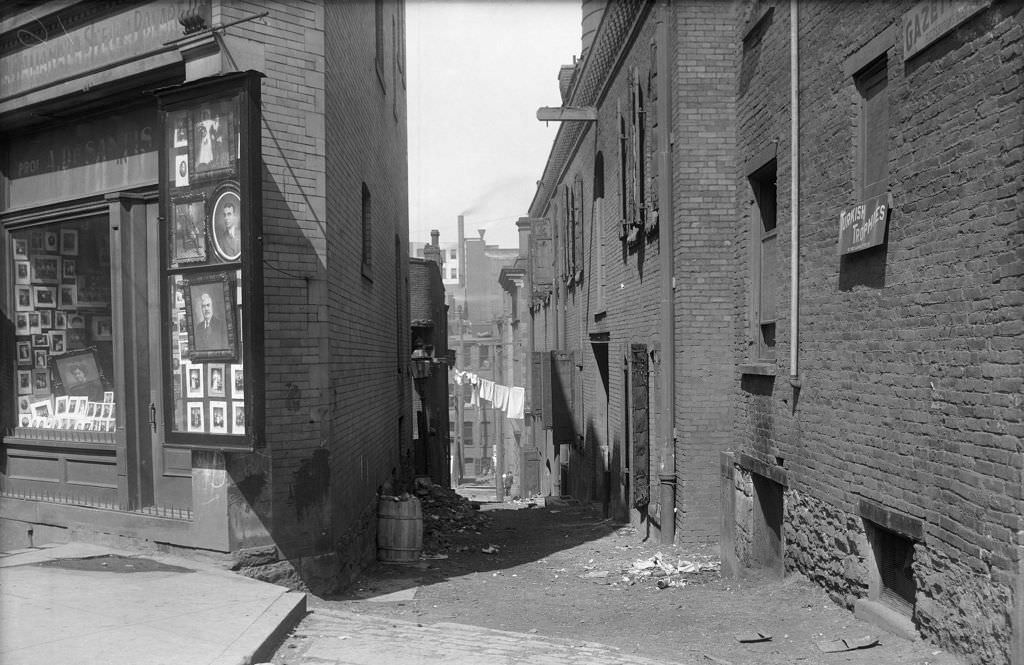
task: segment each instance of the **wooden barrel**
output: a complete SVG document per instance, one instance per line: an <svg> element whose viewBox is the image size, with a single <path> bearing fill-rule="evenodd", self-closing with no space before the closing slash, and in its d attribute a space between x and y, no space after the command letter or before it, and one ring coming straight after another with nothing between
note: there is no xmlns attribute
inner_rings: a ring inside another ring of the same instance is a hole
<svg viewBox="0 0 1024 665"><path fill-rule="evenodd" d="M396 500L392 497L381 497L378 507L378 560L385 562L410 562L417 561L422 550L423 532L423 523L421 501L414 497L404 500Z"/></svg>

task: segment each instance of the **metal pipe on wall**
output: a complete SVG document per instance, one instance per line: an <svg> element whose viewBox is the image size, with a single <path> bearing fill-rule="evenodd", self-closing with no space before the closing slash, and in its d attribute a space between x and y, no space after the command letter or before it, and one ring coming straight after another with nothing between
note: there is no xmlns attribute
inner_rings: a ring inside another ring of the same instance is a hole
<svg viewBox="0 0 1024 665"><path fill-rule="evenodd" d="M791 223L790 271L791 275L790 312L790 383L795 388L800 388L799 361L799 208L799 124L798 17L798 0L791 0L790 5L790 98L791 112L790 161L791 180L790 195Z"/></svg>
<svg viewBox="0 0 1024 665"><path fill-rule="evenodd" d="M662 347L661 369L663 402L660 435L662 447L659 472L661 519L660 539L663 544L674 543L675 525L676 479L675 470L675 419L674 252L673 178L671 152L672 101L670 96L673 58L671 39L672 31L669 22L673 15L672 3L663 0L656 22L658 85L657 113L659 126L657 152L659 170L658 185L659 213L658 228L660 238L659 259L661 272L660 299L661 319L659 324Z"/></svg>

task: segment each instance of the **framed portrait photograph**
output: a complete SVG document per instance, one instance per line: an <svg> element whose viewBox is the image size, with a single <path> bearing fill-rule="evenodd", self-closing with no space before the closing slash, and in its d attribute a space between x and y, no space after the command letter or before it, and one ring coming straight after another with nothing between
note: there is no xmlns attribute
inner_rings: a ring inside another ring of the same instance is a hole
<svg viewBox="0 0 1024 665"><path fill-rule="evenodd" d="M29 255L29 244L27 238L12 238L12 248L14 259L27 259Z"/></svg>
<svg viewBox="0 0 1024 665"><path fill-rule="evenodd" d="M33 367L37 369L46 369L49 364L49 354L47 350L43 349L35 349L33 352Z"/></svg>
<svg viewBox="0 0 1024 665"><path fill-rule="evenodd" d="M226 397L225 376L225 366L222 364L208 364L207 367L208 374L207 393L209 397Z"/></svg>
<svg viewBox="0 0 1024 665"><path fill-rule="evenodd" d="M202 179L235 175L237 169L238 141L237 101L232 100L206 102L192 113L192 126L190 151L192 155L191 178Z"/></svg>
<svg viewBox="0 0 1024 665"><path fill-rule="evenodd" d="M57 308L57 288L53 286L32 286L33 305L38 309L45 308Z"/></svg>
<svg viewBox="0 0 1024 665"><path fill-rule="evenodd" d="M114 391L105 391L103 394L103 403L114 403Z"/></svg>
<svg viewBox="0 0 1024 665"><path fill-rule="evenodd" d="M86 320L84 315L76 313L67 313L67 329L84 329L86 326Z"/></svg>
<svg viewBox="0 0 1024 665"><path fill-rule="evenodd" d="M86 396L92 401L97 401L102 398L103 390L102 377L94 350L90 348L68 352L59 356L52 356L50 360L54 373L68 395L81 396Z"/></svg>
<svg viewBox="0 0 1024 665"><path fill-rule="evenodd" d="M31 262L27 260L17 260L14 262L15 272L15 284L26 285L31 283Z"/></svg>
<svg viewBox="0 0 1024 665"><path fill-rule="evenodd" d="M41 327L41 320L40 313L35 311L31 311L27 313L29 326L31 334L39 334L42 332Z"/></svg>
<svg viewBox="0 0 1024 665"><path fill-rule="evenodd" d="M30 405L30 397L22 395L18 399L18 412L23 414L31 412ZM29 381L30 384L30 378Z"/></svg>
<svg viewBox="0 0 1024 665"><path fill-rule="evenodd" d="M234 292L229 273L219 272L198 276L181 281L186 303L185 311L188 334L188 357L190 361L209 360L220 360L231 361L237 358Z"/></svg>
<svg viewBox="0 0 1024 665"><path fill-rule="evenodd" d="M88 399L86 396L69 396L69 405L68 409L69 415L74 415L80 417L85 416Z"/></svg>
<svg viewBox="0 0 1024 665"><path fill-rule="evenodd" d="M15 307L16 311L29 311L33 310L32 286L15 286Z"/></svg>
<svg viewBox="0 0 1024 665"><path fill-rule="evenodd" d="M189 186L189 161L187 152L174 155L174 187L185 187Z"/></svg>
<svg viewBox="0 0 1024 665"><path fill-rule="evenodd" d="M33 379L31 370L17 370L17 377L18 395L27 395L33 393Z"/></svg>
<svg viewBox="0 0 1024 665"><path fill-rule="evenodd" d="M66 309L77 307L77 285L62 284L59 288L59 306Z"/></svg>
<svg viewBox="0 0 1024 665"><path fill-rule="evenodd" d="M232 434L245 434L245 407L244 403L238 402L232 402Z"/></svg>
<svg viewBox="0 0 1024 665"><path fill-rule="evenodd" d="M66 395L56 397L55 402L55 415L59 417L66 417L68 412L68 401L69 397Z"/></svg>
<svg viewBox="0 0 1024 665"><path fill-rule="evenodd" d="M178 148L187 147L189 143L188 139L189 127L189 120L187 111L180 111L168 114L168 126L173 127L173 140L172 138L173 147Z"/></svg>
<svg viewBox="0 0 1024 665"><path fill-rule="evenodd" d="M70 259L64 258L61 262L62 270L61 274L64 281L70 281L74 282L76 279L76 263L75 259Z"/></svg>
<svg viewBox="0 0 1024 665"><path fill-rule="evenodd" d="M78 230L72 229L62 229L60 232L60 254L65 255L74 256L78 256Z"/></svg>
<svg viewBox="0 0 1024 665"><path fill-rule="evenodd" d="M201 398L205 396L203 371L202 365L193 365L189 363L183 363L186 385L186 396L190 398Z"/></svg>
<svg viewBox="0 0 1024 665"><path fill-rule="evenodd" d="M19 422L18 426L21 427L26 428L31 426L32 417L30 413L19 413Z"/></svg>
<svg viewBox="0 0 1024 665"><path fill-rule="evenodd" d="M209 432L217 434L228 434L228 422L227 403L223 401L212 401L208 404L210 405Z"/></svg>
<svg viewBox="0 0 1024 665"><path fill-rule="evenodd" d="M40 348L49 349L49 338L48 334L44 333L33 333L31 337L31 345L36 348Z"/></svg>
<svg viewBox="0 0 1024 665"><path fill-rule="evenodd" d="M28 312L15 312L15 333L20 336L30 334L29 317Z"/></svg>
<svg viewBox="0 0 1024 665"><path fill-rule="evenodd" d="M32 349L30 341L27 340L23 341L16 341L16 348L17 364L20 366L31 366L33 363Z"/></svg>
<svg viewBox="0 0 1024 665"><path fill-rule="evenodd" d="M59 310L53 313L53 327L59 329L67 329L67 313Z"/></svg>
<svg viewBox="0 0 1024 665"><path fill-rule="evenodd" d="M54 330L49 332L50 342L50 349L53 354L61 354L67 352L67 332L63 330L60 331Z"/></svg>
<svg viewBox="0 0 1024 665"><path fill-rule="evenodd" d="M59 247L58 235L57 232L44 232L44 250L48 252L54 252L58 251Z"/></svg>
<svg viewBox="0 0 1024 665"><path fill-rule="evenodd" d="M202 262L207 260L207 251L205 200L201 197L173 202L173 223L169 225L170 239L169 237L170 257L172 266Z"/></svg>
<svg viewBox="0 0 1024 665"><path fill-rule="evenodd" d="M45 394L50 392L50 371L37 369L32 371L32 393Z"/></svg>
<svg viewBox="0 0 1024 665"><path fill-rule="evenodd" d="M202 402L187 402L187 432L205 432L205 421Z"/></svg>
<svg viewBox="0 0 1024 665"><path fill-rule="evenodd" d="M237 364L230 367L230 395L233 400L243 400L245 395L244 384L244 374L242 365Z"/></svg>
<svg viewBox="0 0 1024 665"><path fill-rule="evenodd" d="M32 415L38 418L51 418L53 414L51 401L48 399L44 400L41 400L31 403L30 407L31 409Z"/></svg>
<svg viewBox="0 0 1024 665"><path fill-rule="evenodd" d="M92 319L92 335L94 340L99 341L110 341L112 338L112 320L110 316L94 316Z"/></svg>
<svg viewBox="0 0 1024 665"><path fill-rule="evenodd" d="M242 231L241 226L241 207L237 185L231 184L218 189L215 195L212 199L213 203L211 218L212 239L215 252L223 261L235 261L240 258L242 249L241 244Z"/></svg>
<svg viewBox="0 0 1024 665"><path fill-rule="evenodd" d="M53 328L53 318L54 310L42 310L39 312L40 318L40 324L41 328Z"/></svg>

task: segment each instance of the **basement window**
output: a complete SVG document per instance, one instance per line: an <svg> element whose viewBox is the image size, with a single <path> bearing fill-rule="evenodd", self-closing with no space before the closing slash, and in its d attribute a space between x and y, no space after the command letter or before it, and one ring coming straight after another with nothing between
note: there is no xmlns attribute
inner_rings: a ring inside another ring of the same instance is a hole
<svg viewBox="0 0 1024 665"><path fill-rule="evenodd" d="M868 537L872 547L879 581L877 601L907 617L912 617L915 606L916 585L913 575L914 543L911 539L874 524L868 521Z"/></svg>

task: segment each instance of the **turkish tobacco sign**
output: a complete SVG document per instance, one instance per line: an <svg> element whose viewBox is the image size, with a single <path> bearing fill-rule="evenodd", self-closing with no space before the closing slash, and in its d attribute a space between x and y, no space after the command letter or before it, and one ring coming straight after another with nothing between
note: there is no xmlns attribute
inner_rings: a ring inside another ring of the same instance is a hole
<svg viewBox="0 0 1024 665"><path fill-rule="evenodd" d="M887 220L891 205L890 195L886 193L871 198L851 208L840 213L839 255L855 252L884 243Z"/></svg>

